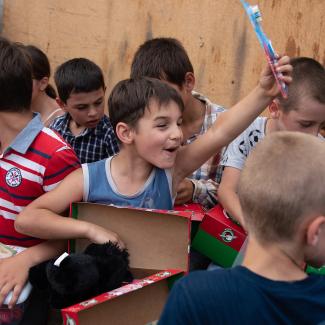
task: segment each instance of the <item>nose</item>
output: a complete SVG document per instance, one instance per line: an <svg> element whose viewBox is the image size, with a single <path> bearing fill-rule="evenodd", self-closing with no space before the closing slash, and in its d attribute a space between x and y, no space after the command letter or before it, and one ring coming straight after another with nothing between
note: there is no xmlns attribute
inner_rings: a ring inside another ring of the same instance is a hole
<svg viewBox="0 0 325 325"><path fill-rule="evenodd" d="M95 117L97 115L98 111L96 108L97 107L91 106L90 107L88 111L88 117Z"/></svg>
<svg viewBox="0 0 325 325"><path fill-rule="evenodd" d="M182 129L179 127L181 126L175 125L175 127L173 127L170 137L173 140L177 140L181 142L183 137Z"/></svg>

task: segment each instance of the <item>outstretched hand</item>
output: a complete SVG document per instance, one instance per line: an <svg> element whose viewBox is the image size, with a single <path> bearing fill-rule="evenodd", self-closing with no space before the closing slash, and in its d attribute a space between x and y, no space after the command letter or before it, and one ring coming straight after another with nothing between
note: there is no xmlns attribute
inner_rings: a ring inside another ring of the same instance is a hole
<svg viewBox="0 0 325 325"><path fill-rule="evenodd" d="M273 74L270 66L268 64L263 70L261 74L259 83L261 87L265 92L267 96L271 97L275 97L279 95L280 93L280 89L279 89ZM290 63L290 58L287 56L281 56L276 64L274 69L278 72L282 73L282 77L280 74L279 78L284 81L287 85L291 83L292 79L291 74L293 69Z"/></svg>

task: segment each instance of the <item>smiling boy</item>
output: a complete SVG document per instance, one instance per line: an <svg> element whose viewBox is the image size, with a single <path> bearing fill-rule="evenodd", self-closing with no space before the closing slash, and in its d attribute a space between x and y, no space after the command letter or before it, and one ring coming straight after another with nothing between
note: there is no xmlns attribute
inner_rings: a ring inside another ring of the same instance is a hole
<svg viewBox="0 0 325 325"><path fill-rule="evenodd" d="M178 185L186 176L198 168L205 161L233 139L253 121L279 92L271 71L268 66L263 72L257 86L242 100L228 111L222 114L208 131L194 142L181 148L182 138L181 124L184 105L177 91L165 83L156 79L147 78L123 80L115 86L109 98L109 114L116 134L121 144L119 154L104 160L88 164L84 164L82 168L71 174L54 190L35 201L21 213L15 223L16 228L25 233L43 238L62 238L62 233L66 236L73 230L71 218L62 218L59 214L67 208L71 202L83 200L94 202L144 208L171 209ZM291 83L290 72L292 68L287 57L282 57L276 68L278 72L284 73L283 80Z"/></svg>
<svg viewBox="0 0 325 325"><path fill-rule="evenodd" d="M80 160L81 163L87 163L100 160L116 154L119 150L115 136L108 117L104 113L104 98L106 89L102 72L100 68L93 62L84 58L75 58L64 63L57 68L54 77L58 92L59 97L57 101L66 114L58 118L52 123L50 127L55 130L72 146Z"/></svg>

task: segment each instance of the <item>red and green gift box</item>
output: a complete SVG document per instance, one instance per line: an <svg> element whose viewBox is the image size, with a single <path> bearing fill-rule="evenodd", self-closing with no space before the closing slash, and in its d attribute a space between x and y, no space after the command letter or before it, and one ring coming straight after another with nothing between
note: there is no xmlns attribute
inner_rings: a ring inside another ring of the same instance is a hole
<svg viewBox="0 0 325 325"><path fill-rule="evenodd" d="M242 248L247 236L243 228L231 220L221 205L217 205L206 213L192 242L192 246L198 251L211 259L214 263L224 267L231 267L233 264L239 252Z"/></svg>

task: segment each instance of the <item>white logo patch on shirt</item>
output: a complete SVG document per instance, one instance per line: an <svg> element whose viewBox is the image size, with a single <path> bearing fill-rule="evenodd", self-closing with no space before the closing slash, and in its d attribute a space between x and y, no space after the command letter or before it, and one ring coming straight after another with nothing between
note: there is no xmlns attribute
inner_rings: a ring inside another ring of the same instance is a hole
<svg viewBox="0 0 325 325"><path fill-rule="evenodd" d="M10 169L9 169L6 174L6 182L8 186L13 187L17 187L21 184L22 180L21 170L15 167Z"/></svg>

